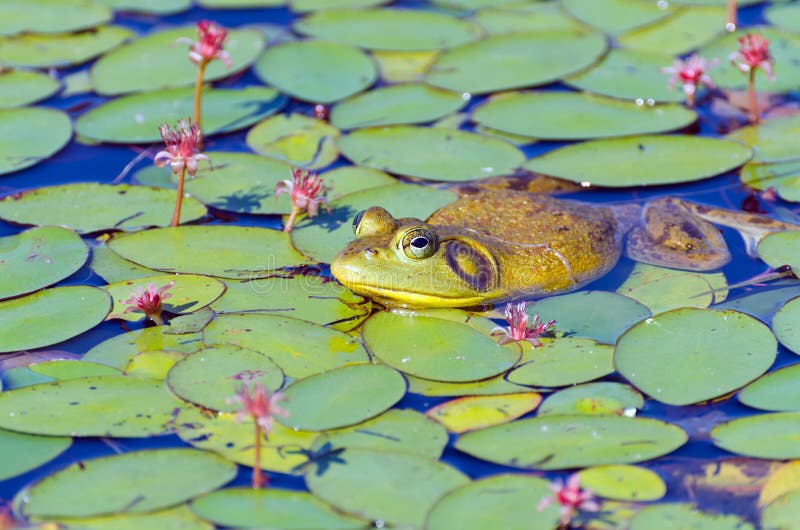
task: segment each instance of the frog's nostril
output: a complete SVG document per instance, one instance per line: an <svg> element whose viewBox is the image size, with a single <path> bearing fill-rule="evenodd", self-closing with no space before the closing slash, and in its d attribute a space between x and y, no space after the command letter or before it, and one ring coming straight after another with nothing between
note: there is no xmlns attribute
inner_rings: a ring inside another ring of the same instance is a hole
<svg viewBox="0 0 800 530"><path fill-rule="evenodd" d="M378 255L378 250L374 248L370 247L369 247L364 250L364 251L366 258L370 258L374 257Z"/></svg>

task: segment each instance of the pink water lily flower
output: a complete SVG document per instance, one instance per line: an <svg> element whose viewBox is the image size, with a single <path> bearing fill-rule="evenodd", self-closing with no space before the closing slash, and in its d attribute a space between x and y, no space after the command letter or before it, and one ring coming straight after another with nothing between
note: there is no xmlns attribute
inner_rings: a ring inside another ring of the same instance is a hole
<svg viewBox="0 0 800 530"><path fill-rule="evenodd" d="M245 382L237 391L235 396L228 401L233 402L238 402L243 408L236 414L235 420L238 424L249 417L260 427L264 434L269 435L272 430L272 419L275 414L284 417L288 417L290 413L277 404L285 398L281 392L269 393L261 383L254 383L252 391Z"/></svg>
<svg viewBox="0 0 800 530"><path fill-rule="evenodd" d="M492 335L503 335L498 343L503 344L518 341L529 341L534 347L538 347L542 345L538 338L546 332L549 328L555 324L554 320L547 322L540 321L538 314L534 315L529 324L529 317L526 311L526 302L521 302L517 304L508 303L505 310L505 316L509 325L506 327L497 326L491 332Z"/></svg>
<svg viewBox="0 0 800 530"><path fill-rule="evenodd" d="M292 180L284 180L278 183L275 188L275 198L283 194L290 194L292 210L284 228L284 232L291 232L296 216L305 209L309 217L316 217L321 204L327 204L328 200L325 196L325 188L323 180L317 174L297 168L292 170Z"/></svg>
<svg viewBox="0 0 800 530"><path fill-rule="evenodd" d="M542 511L547 507L555 503L560 504L560 523L562 527L567 528L578 511L582 511L595 512L599 510L600 506L592 492L580 489L580 478L578 474L574 473L567 479L566 483L560 478L550 485L553 495L542 498L537 506L537 511Z"/></svg>
<svg viewBox="0 0 800 530"><path fill-rule="evenodd" d="M159 325L163 325L163 320L161 316L163 300L171 297L171 294L166 292L174 286L175 282L172 281L167 284L159 288L152 283L148 283L147 289L137 288L132 292L129 299L121 302L122 304L131 305L123 312L126 314L138 310L144 312L147 318L149 318Z"/></svg>
<svg viewBox="0 0 800 530"><path fill-rule="evenodd" d="M179 175L185 170L191 177L195 176L198 170L198 160L210 160L206 155L197 152L196 147L202 137L202 133L197 125L189 119L181 119L174 130L167 124L162 124L159 129L160 134L165 144L165 149L157 153L154 159L155 166L162 167L169 165L173 173Z"/></svg>
<svg viewBox="0 0 800 530"><path fill-rule="evenodd" d="M192 62L198 66L207 64L215 59L220 59L229 69L232 65L230 55L222 48L228 32L214 21L203 20L197 23L198 42L185 37L178 39L178 42L186 43L190 45L189 57Z"/></svg>
<svg viewBox="0 0 800 530"><path fill-rule="evenodd" d="M772 66L775 61L769 50L769 40L765 39L760 33L749 33L738 39L740 46L739 50L733 52L729 55L729 59L738 69L744 73L749 73L760 68L764 71L770 80L774 80L775 78Z"/></svg>
<svg viewBox="0 0 800 530"><path fill-rule="evenodd" d="M676 58L672 66L661 68L661 72L670 75L668 83L670 89L674 88L676 85L680 85L687 97L687 101L690 106L694 106L695 95L700 86L705 86L712 89L716 86L707 71L718 63L718 60L710 61L699 55L694 54L685 60Z"/></svg>

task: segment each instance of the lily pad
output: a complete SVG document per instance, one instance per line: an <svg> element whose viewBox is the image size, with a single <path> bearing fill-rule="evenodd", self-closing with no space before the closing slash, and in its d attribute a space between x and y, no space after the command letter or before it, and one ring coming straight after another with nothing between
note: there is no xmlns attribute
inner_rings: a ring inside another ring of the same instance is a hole
<svg viewBox="0 0 800 530"><path fill-rule="evenodd" d="M427 380L406 374L409 386L407 390L411 393L437 397L493 395L531 392L530 387L516 385L507 381L504 374L478 381L463 383L456 383Z"/></svg>
<svg viewBox="0 0 800 530"><path fill-rule="evenodd" d="M347 243L353 239L352 220L359 212L377 204L389 210L396 218L409 217L425 219L436 210L457 198L454 192L406 184L394 184L369 189L346 195L330 203L330 212L321 211L315 218L305 217L297 223L291 233L292 243L301 252L312 259L322 262L330 263L339 251L343 249Z"/></svg>
<svg viewBox="0 0 800 530"><path fill-rule="evenodd" d="M178 504L202 493L215 490L236 476L236 466L216 455L192 449L161 449L135 452L81 461L44 479L27 489L20 505L24 515L43 518L66 517L82 517L114 513L144 513ZM116 482L120 487L111 487Z"/></svg>
<svg viewBox="0 0 800 530"><path fill-rule="evenodd" d="M543 346L527 351L523 357L523 363L508 374L508 381L518 384L550 387L572 385L597 379L614 372L613 349L611 345L599 343L590 339L566 337L557 339L546 339L542 341Z"/></svg>
<svg viewBox="0 0 800 530"><path fill-rule="evenodd" d="M392 0L328 0L322 3L317 0L289 0L289 5L292 10L296 12L307 12L334 9L343 9L357 7L370 7L388 3Z"/></svg>
<svg viewBox="0 0 800 530"><path fill-rule="evenodd" d="M559 30L563 31L586 30L585 26L564 12L560 4L555 2L531 2L529 3L513 3L482 8L476 11L471 19L483 28L490 34L499 34L526 31L546 31Z"/></svg>
<svg viewBox="0 0 800 530"><path fill-rule="evenodd" d="M338 129L322 121L299 114L282 114L266 119L248 131L246 142L253 150L268 157L283 161L290 165L311 169L318 169L329 165L338 158L339 153L334 142L340 134Z"/></svg>
<svg viewBox="0 0 800 530"><path fill-rule="evenodd" d="M800 231L785 231L770 234L763 238L759 243L757 249L760 258L773 268L778 268L788 264L796 274L800 269Z"/></svg>
<svg viewBox="0 0 800 530"><path fill-rule="evenodd" d="M56 93L61 87L61 83L56 79L48 75L34 71L8 69L0 73L0 108L7 108L23 106L49 97Z"/></svg>
<svg viewBox="0 0 800 530"><path fill-rule="evenodd" d="M777 342L767 326L750 316L736 311L682 308L656 315L638 323L619 338L615 352L615 362L618 370L638 388L658 401L673 405L686 405L718 397L738 388L760 376L771 366L776 356ZM671 370L663 370L668 365Z"/></svg>
<svg viewBox="0 0 800 530"><path fill-rule="evenodd" d="M323 104L337 101L367 88L375 81L376 75L375 67L367 55L357 48L344 44L321 41L299 41L279 44L268 48L256 64L254 70L261 79L284 92L300 100Z"/></svg>
<svg viewBox="0 0 800 530"><path fill-rule="evenodd" d="M73 440L69 437L39 436L26 434L10 431L0 430L0 467L0 481L19 475L36 468L55 458L69 448Z"/></svg>
<svg viewBox="0 0 800 530"><path fill-rule="evenodd" d="M597 382L566 388L548 396L541 405L537 413L538 416L563 414L572 415L578 414L585 415L601 414L622 415L629 409L641 409L644 405L644 399L641 394L630 386L614 382Z"/></svg>
<svg viewBox="0 0 800 530"><path fill-rule="evenodd" d="M404 126L361 129L341 138L337 142L342 154L357 164L389 172L423 179L443 181L463 181L510 174L525 161L522 153L509 143L469 132L439 128Z"/></svg>
<svg viewBox="0 0 800 530"><path fill-rule="evenodd" d="M796 162L798 156L797 150L793 150L789 138L793 135L800 133L800 115L769 119L761 124L743 127L726 136L726 138L748 145L753 149L752 163Z"/></svg>
<svg viewBox="0 0 800 530"><path fill-rule="evenodd" d="M629 465L615 465L613 466L601 466L584 469L580 473L580 480L581 486L604 498L616 500L631 501L650 501L662 498L665 494L667 489L663 480L654 472L646 468Z"/></svg>
<svg viewBox="0 0 800 530"><path fill-rule="evenodd" d="M63 112L53 109L33 107L27 107L16 109L0 109L0 134L2 138L0 142L0 175L18 171L42 162L63 148L69 141L72 135L72 126L69 117Z"/></svg>
<svg viewBox="0 0 800 530"><path fill-rule="evenodd" d="M723 289L728 285L723 272L711 273L705 273L670 269L642 263L636 263L628 278L618 287L617 292L640 302L648 307L654 314L682 307L699 307L704 308L723 301L728 293Z"/></svg>
<svg viewBox="0 0 800 530"><path fill-rule="evenodd" d="M797 297L784 304L776 313L773 317L772 322L772 329L780 343L795 353L800 354L800 325L798 327L800 307L800 297Z"/></svg>
<svg viewBox="0 0 800 530"><path fill-rule="evenodd" d="M422 78L427 70L440 53L436 51L383 51L375 50L371 54L379 70L381 79L388 83L400 83L417 82Z"/></svg>
<svg viewBox="0 0 800 530"><path fill-rule="evenodd" d="M448 492L469 482L467 477L455 469L441 462L406 453L387 452L356 448L348 448L340 455L345 463L331 463L323 473L311 471L305 474L307 486L314 495L344 511L398 526L421 526L429 510L438 499Z"/></svg>
<svg viewBox="0 0 800 530"><path fill-rule="evenodd" d="M539 500L552 495L548 481L538 477L504 474L481 479L460 487L441 498L433 507L428 515L425 526L428 530L445 530L457 528L461 530L480 530L490 528L502 528L506 530L551 529L558 525L558 510L556 506L551 506L541 510L537 508Z"/></svg>
<svg viewBox="0 0 800 530"><path fill-rule="evenodd" d="M764 16L769 23L774 26L796 32L800 31L800 8L795 4L788 3L784 5L773 5L768 7L765 11Z"/></svg>
<svg viewBox="0 0 800 530"><path fill-rule="evenodd" d="M725 173L747 162L752 154L750 149L736 142L705 137L676 135L663 136L642 136L594 140L564 147L529 160L524 166L528 170L550 176L596 186L620 187L670 184L695 181Z"/></svg>
<svg viewBox="0 0 800 530"><path fill-rule="evenodd" d="M800 491L793 491L780 497L765 507L761 513L761 527L765 530L797 530L797 514L800 509Z"/></svg>
<svg viewBox="0 0 800 530"><path fill-rule="evenodd" d="M147 437L167 433L172 430L170 419L180 403L166 388L162 381L116 375L88 377L33 385L20 388L0 394L0 427L25 433L61 436L65 435L80 436Z"/></svg>
<svg viewBox="0 0 800 530"><path fill-rule="evenodd" d="M771 188L785 201L800 202L800 161L794 160L782 161L784 162L764 163L750 162L741 168L740 175L741 182L745 185L758 190L765 190Z"/></svg>
<svg viewBox="0 0 800 530"><path fill-rule="evenodd" d="M8 298L31 292L55 283L69 276L81 268L88 256L88 247L75 232L61 227L51 226L30 229L19 234L0 238L0 299Z"/></svg>
<svg viewBox="0 0 800 530"><path fill-rule="evenodd" d="M505 94L492 98L473 112L472 118L477 123L509 133L549 140L573 140L610 137L661 132L683 128L695 121L696 114L680 105L641 106L634 103L599 96L566 92L548 92L542 91ZM531 121L530 116L537 116Z"/></svg>
<svg viewBox="0 0 800 530"><path fill-rule="evenodd" d="M150 283L160 289L173 281L174 285L168 292L171 296L164 301L163 310L177 314L191 313L208 305L218 298L225 291L225 286L221 281L203 276L195 275L161 275L132 280L126 280L110 284L104 287L109 293L114 301L114 306L107 319L115 318L132 321L142 320L145 316L141 310L137 309L133 312L125 313L127 309L134 306L124 304L137 289L147 290Z"/></svg>
<svg viewBox="0 0 800 530"><path fill-rule="evenodd" d="M394 370L383 365L361 364L354 364L314 375L292 384L283 391L286 401L283 407L288 413L287 417L278 416L276 420L295 430L319 431L352 425L373 417L388 409L404 396L406 388L406 383L402 376Z"/></svg>
<svg viewBox="0 0 800 530"><path fill-rule="evenodd" d="M179 335L165 333L169 326L156 326L137 330L112 337L92 348L83 356L83 360L104 364L121 370L125 369L134 357L143 352L152 351L175 351L187 354L193 353L204 346L201 333Z"/></svg>
<svg viewBox="0 0 800 530"><path fill-rule="evenodd" d="M340 514L307 492L285 490L272 488L261 490L238 488L230 488L217 491L194 499L190 506L191 510L204 519L221 526L240 528L280 528L286 530L306 530L312 528L362 530L368 522Z"/></svg>
<svg viewBox="0 0 800 530"><path fill-rule="evenodd" d="M127 28L120 26L100 26L100 27L77 33L51 34L25 34L17 36L0 38L0 62L6 65L24 66L41 68L54 67L65 67L84 63L114 48L126 40L134 36L134 32Z"/></svg>
<svg viewBox="0 0 800 530"><path fill-rule="evenodd" d="M502 395L482 396L468 396L443 403L428 410L425 414L443 424L450 432L459 433L509 422L530 412L538 406L542 399L541 394L533 392Z"/></svg>
<svg viewBox="0 0 800 530"><path fill-rule="evenodd" d="M164 380L166 379L169 371L176 363L188 355L178 351L166 351L156 350L154 351L145 351L137 354L131 358L124 370L124 374L141 377Z"/></svg>
<svg viewBox="0 0 800 530"><path fill-rule="evenodd" d="M167 378L167 383L172 391L183 399L213 410L229 412L236 412L241 409L241 404L229 402L243 384L261 383L269 392L279 389L283 383L283 375L279 367L263 354L228 344L207 347L181 360L172 367Z"/></svg>
<svg viewBox="0 0 800 530"><path fill-rule="evenodd" d="M77 183L46 187L41 187L3 198L0 202L0 216L5 220L23 224L46 225L60 225L84 234L106 230L133 230L151 226L164 226L169 224L174 206L176 192L159 188L118 184ZM206 213L205 207L195 199L185 197L181 214L181 222L188 222L203 217Z"/></svg>
<svg viewBox="0 0 800 530"><path fill-rule="evenodd" d="M55 380L67 380L79 378L106 375L120 375L120 371L112 367L105 365L82 360L70 359L57 359L53 360L31 364L28 367L32 372L44 375Z"/></svg>
<svg viewBox="0 0 800 530"><path fill-rule="evenodd" d="M532 86L545 84L581 70L590 65L605 53L607 44L604 36L598 33L558 30L513 33L491 36L479 41L458 46L443 53L429 69L425 79L429 84L459 92L482 94L500 90Z"/></svg>
<svg viewBox="0 0 800 530"><path fill-rule="evenodd" d="M686 503L670 503L653 506L649 506L636 513L630 522L629 530L647 530L657 528L700 528L712 530L755 530L754 526L735 515L721 515L708 513L698 510L696 506Z"/></svg>
<svg viewBox="0 0 800 530"><path fill-rule="evenodd" d="M744 404L754 408L770 411L800 411L800 365L796 364L784 367L763 376L748 385L739 392L738 398Z"/></svg>
<svg viewBox="0 0 800 530"><path fill-rule="evenodd" d="M617 38L617 42L623 47L646 51L680 55L684 54L706 44L725 31L726 13L725 8L713 6L692 6L676 10L675 13L656 22L627 32ZM707 57L727 57L727 53L723 55L710 55L703 53Z"/></svg>
<svg viewBox="0 0 800 530"><path fill-rule="evenodd" d="M288 235L276 230L252 227L216 225L203 225L156 229L115 237L109 244L109 248L124 258L147 267L168 272L204 274L226 278L258 278L270 276L275 269L303 264L305 260L291 245Z"/></svg>
<svg viewBox="0 0 800 530"><path fill-rule="evenodd" d="M218 316L204 330L205 341L210 344L228 343L262 353L274 361L288 377L302 378L351 364L368 361L369 357L361 343L354 337L316 324L288 317L259 314L228 314Z"/></svg>
<svg viewBox="0 0 800 530"><path fill-rule="evenodd" d="M192 514L184 504L177 507L144 514L120 514L83 518L59 518L57 523L67 530L139 530L145 528L157 528L161 530L213 530L213 526L209 523Z"/></svg>
<svg viewBox="0 0 800 530"><path fill-rule="evenodd" d="M84 138L113 143L148 143L160 141L159 126L164 123L170 124L193 114L193 88L177 88L131 95L118 98L94 108L80 116L75 123L76 132ZM208 89L203 96L203 131L206 136L243 129L276 112L286 103L286 98L273 89L258 87L248 87L237 89Z"/></svg>
<svg viewBox="0 0 800 530"><path fill-rule="evenodd" d="M500 346L496 340L464 324L438 318L409 316L388 312L380 312L369 318L362 328L364 341L371 353L390 366L415 376L439 381L454 382L476 381L502 373L515 364L520 356L519 350Z"/></svg>
<svg viewBox="0 0 800 530"><path fill-rule="evenodd" d="M796 442L800 434L800 412L777 412L740 418L718 425L712 429L711 434L714 445L737 454L759 458L775 459L779 460L800 458L800 450Z"/></svg>
<svg viewBox="0 0 800 530"><path fill-rule="evenodd" d="M111 20L111 9L101 3L90 0L5 0L0 5L0 35L11 35L23 33L63 33L82 30L98 26Z"/></svg>
<svg viewBox="0 0 800 530"><path fill-rule="evenodd" d="M474 40L481 35L480 29L469 22L441 13L430 11L386 8L388 9L348 9L319 11L300 20L293 26L298 32L317 38L354 45L362 48L397 51L421 51L448 48Z"/></svg>
<svg viewBox="0 0 800 530"><path fill-rule="evenodd" d="M141 13L150 14L172 14L187 10L191 7L191 0L99 0L104 3L116 11Z"/></svg>
<svg viewBox="0 0 800 530"><path fill-rule="evenodd" d="M48 289L24 296L0 302L0 352L10 352L47 346L58 343L78 335L92 328L103 320L110 310L111 300L107 293L101 289L87 286L69 286Z"/></svg>
<svg viewBox="0 0 800 530"><path fill-rule="evenodd" d="M675 426L652 419L611 416L585 416L553 415L517 421L464 434L458 438L454 447L477 458L504 465L526 469L565 469L597 465L633 463L655 458L673 451L685 443L688 437L683 430Z"/></svg>
<svg viewBox="0 0 800 530"><path fill-rule="evenodd" d="M559 3L571 15L579 20L596 28L610 35L619 35L627 31L656 22L671 14L675 10L660 4L644 2L637 0L608 0L600 8L594 0L563 0Z"/></svg>

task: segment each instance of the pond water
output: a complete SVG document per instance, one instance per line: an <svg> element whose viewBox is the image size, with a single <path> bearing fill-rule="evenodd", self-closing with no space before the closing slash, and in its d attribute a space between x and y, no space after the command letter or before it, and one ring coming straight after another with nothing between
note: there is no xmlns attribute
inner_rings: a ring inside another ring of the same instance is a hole
<svg viewBox="0 0 800 530"><path fill-rule="evenodd" d="M337 18L336 11L298 14L285 5L244 9L179 6L174 14L135 13L121 9L88 25L111 22L142 37L211 18L227 28L252 27L253 32L230 37L235 74L210 70L218 97L207 93L204 109L211 132L203 144L217 171L203 170L187 191L210 207L207 215L199 202L184 204L185 212L195 208L192 225L273 228L269 236L208 232L193 236L193 246L220 240L209 250L178 248L183 257L169 254L167 237L138 243L113 235L111 248L137 264L111 259L104 234L115 234L114 226L136 231L140 207L159 220L144 224L166 226L174 191L136 199L126 190L128 204L95 190L9 207L21 191L85 182L175 187L167 172L152 169L152 158L162 147L156 129L141 124L172 122L180 115L159 117L158 108L174 114L187 107L190 95L163 95L163 88L173 85L191 87L193 72L173 67L154 47L125 56L120 48L50 72L61 83L58 93L34 104L61 110L78 133L39 164L0 176L0 236L14 236L35 225L66 224L80 233L93 254L67 278L14 293L13 297L47 286L104 286L157 273L149 269L222 275L235 269L256 282L237 289L237 273L228 276L223 298L211 305L218 315L200 334L155 336L154 327L142 321L97 318L90 293L62 301L48 300L49 310L1 310L0 335L19 348L2 345L0 427L34 434L76 436L67 448L42 449L42 461L16 473L4 471L38 442L8 439L0 498L10 502L27 486L34 492L27 506L18 503L16 516L65 522L68 528L210 528L209 524L180 511L177 520L69 520L72 517L159 511L219 487L250 485L250 467L226 468L208 477L220 462L147 463L163 491L144 487L139 498L105 499L100 476L38 482L77 462L157 448L208 448L241 465L251 461L251 430L232 428L232 415L218 422L207 400L220 399L211 388L200 390L200 398L176 402L164 411L164 398L136 386L129 394L152 409L105 399L95 408L80 401L87 391L72 382L88 368L24 367L31 363L86 354L117 376L94 371L83 387L109 384L144 351L168 352L143 358L138 375L163 372L153 384L163 390L164 367L206 345L229 342L270 356L276 349L283 351L260 371L275 370L293 398L291 419L315 434L276 431L287 452L305 450L315 462L305 466L302 451L290 457L277 450L266 465L270 489L308 490L354 519L305 505L281 523L251 515L244 506L194 508L221 527L481 527L479 521L493 521L497 528L556 528L558 516L554 507L539 513L534 508L546 490L542 480L515 485L514 478L499 479L496 491L513 491L501 503L468 482L506 473L531 478L566 478L572 472L605 464L634 464L656 473L661 481L626 467L617 475L588 474L583 482L603 500L601 514L587 514L586 528L672 528L673 520L692 521L692 528L800 528L800 483L792 459L800 458L800 397L795 374L764 381L762 374L797 364L797 311L788 304L773 324L773 315L800 292L796 279L731 289L726 298L708 291L745 281L768 270L768 265L748 256L742 239L730 228L721 228L733 258L719 273L674 275L669 269L646 269L623 257L610 273L574 294L529 303L529 313L555 320L558 333L544 348L518 347L507 366L469 371L469 376L450 376L447 362L404 369L403 346L430 343L433 356L464 336L467 357L495 323L503 323L501 310L474 316L468 326L462 313L394 317L376 312L371 330L347 335L368 315L367 302L325 283L284 274L285 280L268 280L268 270L293 265L323 264L309 268L332 280L328 258L350 239L350 220L358 208L386 198L382 205L397 215L425 217L453 198L439 183L460 180L448 166L458 167L474 147L457 145L438 165L436 150L391 136L380 145L358 137L362 125L411 122L484 133L516 153L506 157L477 151L476 160L508 165L514 173L525 160L577 183L584 180L568 163L540 166L542 156L592 139L643 133L721 138L727 134L755 146L757 166L715 148L687 157L693 143L668 155L665 163L628 160L603 168L603 152L590 154L598 184L564 196L599 203L640 202L667 195L739 211L761 209L773 218L796 220L796 151L785 142L800 128L792 113L800 60L800 5L741 2L739 28L759 28L772 39L777 81L756 76L759 90L774 90L762 128L748 135L734 131L746 125L747 113L723 103L722 91L700 92L696 116L683 114L681 90L643 93L640 105L624 85L641 74L644 86L667 85L653 65L668 66L674 56L700 49L722 63L710 72L723 90L737 89L742 102L746 76L733 77L725 54L736 50L735 40L724 34L724 1L391 2L391 7L436 13L434 19L370 15L366 7ZM300 221L291 239L300 255L275 234L289 209L272 198L274 184L305 163L332 182L333 212ZM489 113L490 96L513 89L576 94L575 86L602 96L529 108L522 103L503 112ZM451 430L417 416L407 420L386 416L387 408L421 411L473 394L499 394L498 401L472 404L476 408L428 413ZM417 79L442 89L414 88L409 94L371 100L347 99L357 93ZM407 391L392 392L398 372L382 366L362 375L343 371L371 356L412 376ZM0 62L47 69L48 60L13 55L16 37L0 37ZM187 287L173 299L197 306L219 282ZM550 401L550 418L536 403L577 384L615 383L577 389L586 395ZM143 100L115 109L102 107L129 92L152 92L162 106ZM373 172L325 177L352 162L386 168L394 177ZM620 50L634 50L616 74L602 73L603 58ZM406 453L375 451L369 431L389 440L395 435ZM504 434L491 427L460 436L445 416L471 430L519 416ZM742 173L766 175L759 188L778 187L779 198L742 185ZM711 436L714 427L739 418L768 417L765 411L789 411L752 426L733 423ZM330 103L332 128L311 118L317 102ZM210 484L183 495L168 475ZM24 135L32 146L56 129L51 121ZM642 185L624 185L625 164L642 168ZM304 45L309 35L344 42L331 50ZM779 265L799 263L796 240L778 243L789 257ZM328 432L378 415L380 421L348 433ZM3 149L6 159L36 156L35 151L13 146ZM125 488L135 479L118 470L104 478ZM226 152L267 154L264 167ZM497 39L497 50L470 49L472 41ZM578 105L600 118L563 118ZM340 377L323 383L307 380L333 368ZM511 514L535 512L533 527L515 521ZM74 500L66 493L85 487L94 501ZM301 50L269 53L285 41L303 44ZM652 314L689 305L701 308L653 318ZM243 88L269 85L280 90L249 95ZM746 397L734 393L752 380L762 381ZM472 161L470 180L492 171ZM408 183L436 181L436 190L420 191ZM104 341L146 328L150 336ZM185 398L178 375L171 375L169 387ZM315 324L277 322L281 316L298 316ZM66 340L39 337L73 327ZM293 2L312 11L329 0ZM644 329L646 320L664 327L663 336ZM80 405L78 426L65 402ZM537 368L505 375L524 361ZM332 141L343 130L352 146ZM613 111L612 95L628 99ZM244 330L262 334L252 339L237 337ZM637 324L613 350L618 335ZM299 379L312 389L289 389ZM176 499L152 505L142 498ZM127 297L132 287L122 285L119 300ZM302 306L298 313L286 312L286 304ZM105 420L109 408L117 408L115 420ZM458 488L433 508L433 500ZM273 499L278 513L289 505ZM46 381L61 380L69 392Z"/></svg>

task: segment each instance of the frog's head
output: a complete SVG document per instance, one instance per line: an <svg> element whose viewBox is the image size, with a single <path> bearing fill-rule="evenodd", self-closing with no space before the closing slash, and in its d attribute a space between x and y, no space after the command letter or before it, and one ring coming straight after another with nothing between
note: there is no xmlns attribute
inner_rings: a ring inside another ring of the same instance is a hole
<svg viewBox="0 0 800 530"><path fill-rule="evenodd" d="M331 264L331 272L346 287L390 307L460 307L478 305L486 299L498 297L499 273L497 261L484 243L452 228L432 226L413 218L396 219L383 208L375 206L361 212L354 218L353 226L356 239L337 255Z"/></svg>

